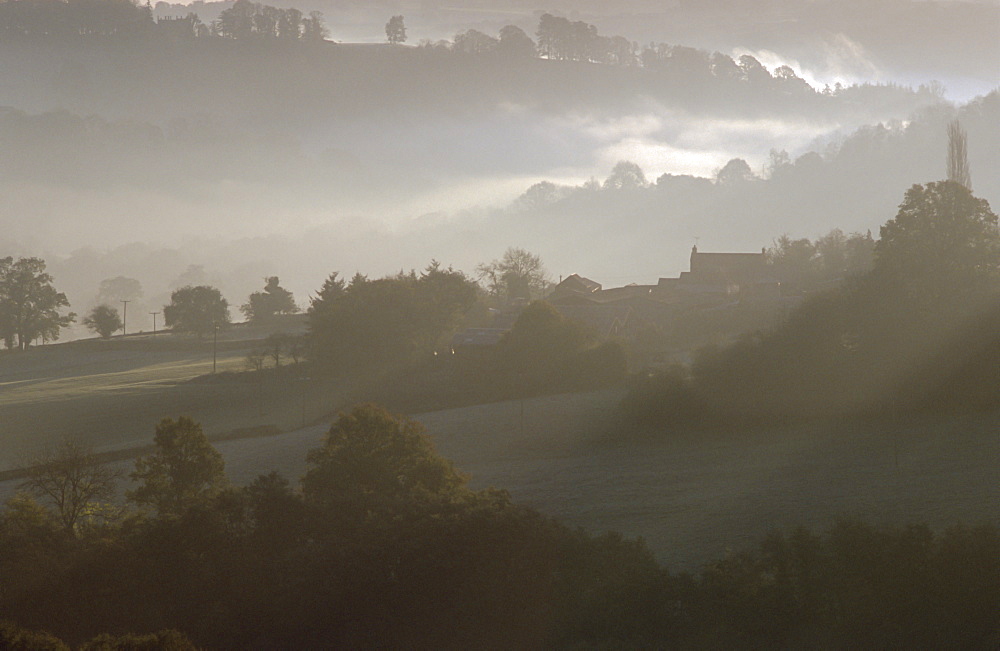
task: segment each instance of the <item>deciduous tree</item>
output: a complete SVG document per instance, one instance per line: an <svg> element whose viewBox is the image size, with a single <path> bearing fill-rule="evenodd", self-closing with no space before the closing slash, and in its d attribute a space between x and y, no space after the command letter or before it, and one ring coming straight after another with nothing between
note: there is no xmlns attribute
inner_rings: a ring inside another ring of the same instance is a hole
<svg viewBox="0 0 1000 651"><path fill-rule="evenodd" d="M507 249L501 259L477 266L476 270L478 278L485 283L486 288L493 296L510 300L519 298L528 299L540 297L549 285L548 279L540 257L520 248L512 247Z"/></svg>
<svg viewBox="0 0 1000 651"><path fill-rule="evenodd" d="M103 338L109 338L117 331L122 328L123 324L117 309L106 304L102 304L93 308L83 322L89 329L98 334Z"/></svg>
<svg viewBox="0 0 1000 651"><path fill-rule="evenodd" d="M329 431L322 447L311 451L306 459L312 465L302 479L303 491L308 500L326 505L363 500L383 500L388 498L425 499L450 496L465 485L467 478L456 470L451 462L437 455L421 424L403 416L397 416L376 405L368 404L354 408L350 413L340 415Z"/></svg>
<svg viewBox="0 0 1000 651"><path fill-rule="evenodd" d="M106 505L115 498L117 481L123 473L112 466L100 463L90 448L75 440L65 439L54 449L31 461L29 465L28 478L19 487L51 503L65 529L73 532L81 519L89 512L98 512L106 514Z"/></svg>
<svg viewBox="0 0 1000 651"><path fill-rule="evenodd" d="M460 272L432 263L421 275L412 272L371 280L358 273L346 287L332 275L310 307L309 318L311 352L323 368L339 371L365 369L369 371L407 364L431 353L442 339L450 336L459 319L476 302L477 286Z"/></svg>
<svg viewBox="0 0 1000 651"><path fill-rule="evenodd" d="M967 187L958 182L949 180L913 186L907 191L896 215L880 228L880 238L875 247L875 270L881 276L892 281L914 299L922 303L939 301L947 297L977 291L985 285L994 286L1000 277L1000 234L997 217L986 200L975 197Z"/></svg>
<svg viewBox="0 0 1000 651"><path fill-rule="evenodd" d="M227 484L222 456L209 442L200 425L189 417L181 416L175 421L168 418L161 421L156 427L154 439L156 449L152 454L138 458L130 478L139 485L127 493L128 499L140 505L152 507L161 515L181 515L190 508L218 494Z"/></svg>
<svg viewBox="0 0 1000 651"><path fill-rule="evenodd" d="M279 285L279 277L273 276L265 279L265 286L263 291L255 292L250 295L247 303L239 309L250 322L264 322L270 320L279 315L293 314L299 312L292 293Z"/></svg>
<svg viewBox="0 0 1000 651"><path fill-rule="evenodd" d="M648 185L646 178L640 166L634 162L622 160L617 163L603 185L603 189L626 190L632 190L644 188Z"/></svg>
<svg viewBox="0 0 1000 651"><path fill-rule="evenodd" d="M391 17L385 26L385 30L388 42L393 45L404 43L407 39L406 30L404 22L404 18L401 14Z"/></svg>
<svg viewBox="0 0 1000 651"><path fill-rule="evenodd" d="M171 303L162 308L166 325L180 332L189 332L201 336L211 333L217 327L224 326L230 322L228 303L222 296L219 290L211 286L202 285L198 286L186 286L174 291L171 296Z"/></svg>
<svg viewBox="0 0 1000 651"><path fill-rule="evenodd" d="M45 272L45 262L38 257L16 259L0 257L0 336L8 348L26 349L33 340L40 337L44 340L58 339L61 328L66 327L76 319L72 312L64 315L60 313L61 308L68 307L69 303L65 294L54 289L52 276Z"/></svg>

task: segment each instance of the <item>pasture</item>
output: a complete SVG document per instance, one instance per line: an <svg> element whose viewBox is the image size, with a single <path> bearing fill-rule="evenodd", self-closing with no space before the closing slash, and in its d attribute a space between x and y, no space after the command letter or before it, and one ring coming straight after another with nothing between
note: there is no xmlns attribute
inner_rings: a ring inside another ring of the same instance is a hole
<svg viewBox="0 0 1000 651"><path fill-rule="evenodd" d="M263 336L260 332L238 326L220 335L215 346L211 338L202 339L165 333L104 340L91 339L30 349L23 353L0 353L0 470L22 465L46 446L66 436L80 437L100 452L150 444L155 424L165 417L191 416L202 423L209 437L221 437L235 430L272 425L284 429L301 426L304 418L312 419L325 412L329 386L318 381L298 379L299 369L286 365L279 372L245 373L247 354ZM213 375L213 347L217 373Z"/></svg>
<svg viewBox="0 0 1000 651"><path fill-rule="evenodd" d="M672 569L695 569L699 564L755 544L771 530L804 525L820 531L842 517L859 517L876 524L925 522L939 530L955 524L1000 523L1000 416L985 415L898 424L893 427L854 423L830 423L803 428L703 433L668 432L661 441L641 443L615 441L615 408L622 394L619 389L509 401L414 415L426 427L439 452L472 476L470 486L507 488L515 500L591 532L618 531L630 537L643 537L662 562ZM305 452L321 443L327 422L273 437L219 442L231 480L241 484L275 468L294 481L305 471Z"/></svg>
<svg viewBox="0 0 1000 651"><path fill-rule="evenodd" d="M592 532L613 531L644 538L667 567L692 569L703 562L752 545L770 530L803 525L822 530L840 517L860 517L875 523L925 522L938 529L959 523L1000 522L1000 414L956 416L893 423L827 422L795 427L703 432L671 431L648 440L620 439L615 409L624 392L615 389L491 403L418 414L441 453L470 475L472 488L493 486L509 490L515 500ZM218 441L230 478L239 485L274 469L295 481L304 471L306 451L320 444L334 412L358 392L332 383L297 379L298 368L284 366L279 373L243 373L245 355L255 344L255 338L235 328L218 340L217 374L212 375L212 341L149 335L108 341L88 340L0 356L0 458L5 468L18 465L61 436L80 436L101 452L149 446L155 423L165 416L189 415L201 422L210 438L224 439L235 430L270 425L289 431L277 436ZM0 498L9 497L17 481L0 483Z"/></svg>

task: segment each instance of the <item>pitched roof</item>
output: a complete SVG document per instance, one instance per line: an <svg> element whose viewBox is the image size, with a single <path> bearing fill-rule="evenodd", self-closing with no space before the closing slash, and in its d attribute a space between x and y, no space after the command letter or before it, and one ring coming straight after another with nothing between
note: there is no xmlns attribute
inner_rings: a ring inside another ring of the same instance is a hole
<svg viewBox="0 0 1000 651"><path fill-rule="evenodd" d="M574 273L567 277L554 288L553 293L560 291L569 291L589 293L600 291L602 287L599 283Z"/></svg>

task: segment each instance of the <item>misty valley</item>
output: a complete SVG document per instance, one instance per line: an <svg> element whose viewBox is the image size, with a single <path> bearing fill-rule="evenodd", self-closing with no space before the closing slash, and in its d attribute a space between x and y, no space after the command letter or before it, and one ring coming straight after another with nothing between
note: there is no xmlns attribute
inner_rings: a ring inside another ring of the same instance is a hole
<svg viewBox="0 0 1000 651"><path fill-rule="evenodd" d="M1000 6L994 0L849 0L552 2L291 0L143 4L134 0L0 0L0 601L0 647L14 649L410 649L999 648L1000 642L1000 150Z"/></svg>

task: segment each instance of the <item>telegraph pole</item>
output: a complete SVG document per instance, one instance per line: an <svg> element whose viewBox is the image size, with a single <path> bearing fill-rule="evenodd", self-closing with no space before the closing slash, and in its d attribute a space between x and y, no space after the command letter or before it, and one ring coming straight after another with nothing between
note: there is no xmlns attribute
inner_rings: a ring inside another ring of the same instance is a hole
<svg viewBox="0 0 1000 651"><path fill-rule="evenodd" d="M150 312L150 313L153 317L153 334L155 337L156 331L156 316L161 313L159 312Z"/></svg>
<svg viewBox="0 0 1000 651"><path fill-rule="evenodd" d="M127 318L127 304L132 301L128 300L121 300L124 306L123 309L123 338L127 334L126 330Z"/></svg>
<svg viewBox="0 0 1000 651"><path fill-rule="evenodd" d="M217 373L216 372L217 358L217 336L219 327L218 323L214 324L213 337L213 374Z"/></svg>

